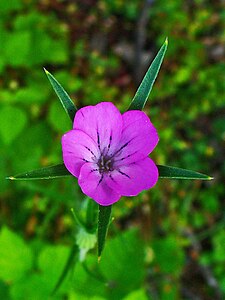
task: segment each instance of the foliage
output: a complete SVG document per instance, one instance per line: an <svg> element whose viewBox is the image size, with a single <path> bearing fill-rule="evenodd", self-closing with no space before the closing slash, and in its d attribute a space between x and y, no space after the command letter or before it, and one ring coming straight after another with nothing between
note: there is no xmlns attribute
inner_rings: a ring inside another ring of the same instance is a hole
<svg viewBox="0 0 225 300"><path fill-rule="evenodd" d="M167 35L170 43L165 62L151 93L151 98L145 110L150 116L160 135L160 143L153 155L158 164L166 164L208 173L216 178L213 182L190 182L161 180L153 190L142 194L135 199L123 198L113 209L114 220L109 231L110 238L103 253L101 261L97 264L95 248L91 250L94 244L85 244L85 239L90 233L74 232L74 221L70 208L79 213L78 218L86 224L95 220L96 207L90 207L88 217L85 211L90 202L86 200L71 177L50 182L9 182L3 179L9 174L14 174L58 163L61 159L61 148L60 141L62 133L70 129L70 123L62 113L60 106L43 73L43 67L51 71L79 107L89 104L95 104L102 100L113 101L121 110L126 110L136 89L131 77L132 71L126 47L119 54L117 50L122 38L131 43L143 3L136 0L130 6L128 1L102 1L79 4L72 1L14 1L3 1L0 5L0 115L1 122L0 137L1 210L0 257L0 299L23 299L25 293L29 299L45 299L51 294L62 272L74 242L79 244L79 258L89 248L85 261L76 261L74 270L70 270L58 291L52 297L60 300L67 295L68 299L148 299L176 299L187 297L194 299L198 297L219 299L224 297L224 223L224 212L222 204L225 171L223 162L224 120L224 64L222 60L224 39L224 14L219 3L192 2L174 1L176 2L155 1L149 9L146 41L143 51L147 51L149 57L156 52ZM216 286L210 285L209 278L216 280Z"/></svg>

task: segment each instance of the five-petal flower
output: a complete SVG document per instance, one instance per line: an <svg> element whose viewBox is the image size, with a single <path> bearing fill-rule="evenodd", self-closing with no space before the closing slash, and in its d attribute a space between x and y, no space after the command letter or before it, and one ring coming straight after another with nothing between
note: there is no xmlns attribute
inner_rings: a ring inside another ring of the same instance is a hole
<svg viewBox="0 0 225 300"><path fill-rule="evenodd" d="M62 147L64 164L71 174L78 178L78 182L83 192L101 205L105 206L110 205L119 200L120 196L134 196L138 194L143 190L147 190L155 185L158 179L158 170L155 164L148 156L158 143L159 138L156 130L145 113L141 111L133 110L121 114L117 108L110 102L102 102L94 106L87 106L81 109L76 113L72 130L63 135L62 140Z"/></svg>

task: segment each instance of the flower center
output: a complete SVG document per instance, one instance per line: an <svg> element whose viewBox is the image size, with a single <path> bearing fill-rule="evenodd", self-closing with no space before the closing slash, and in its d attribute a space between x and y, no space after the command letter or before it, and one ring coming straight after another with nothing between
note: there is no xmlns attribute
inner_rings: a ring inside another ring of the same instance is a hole
<svg viewBox="0 0 225 300"><path fill-rule="evenodd" d="M109 172L113 170L113 158L103 154L102 153L99 159L97 164L99 168L99 171L100 173Z"/></svg>

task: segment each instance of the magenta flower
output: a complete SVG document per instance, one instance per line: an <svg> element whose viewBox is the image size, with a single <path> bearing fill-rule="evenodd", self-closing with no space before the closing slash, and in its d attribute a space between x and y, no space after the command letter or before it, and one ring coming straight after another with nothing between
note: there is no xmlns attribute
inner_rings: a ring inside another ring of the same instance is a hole
<svg viewBox="0 0 225 300"><path fill-rule="evenodd" d="M89 106L82 108L76 113L72 130L63 135L62 140L62 147L64 164L70 173L74 176L78 178L78 182L83 192L101 205L105 206L110 205L118 201L121 196L134 196L138 194L143 190L147 190L155 185L158 179L158 170L155 164L148 156L158 143L159 138L156 130L145 113L140 111L134 110L128 111L122 114L118 110L111 102L103 102L93 106Z"/></svg>

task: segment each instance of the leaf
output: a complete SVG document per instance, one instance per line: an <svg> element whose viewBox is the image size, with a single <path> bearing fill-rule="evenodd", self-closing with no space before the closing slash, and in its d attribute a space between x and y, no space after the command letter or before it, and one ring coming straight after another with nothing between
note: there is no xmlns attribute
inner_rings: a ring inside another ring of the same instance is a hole
<svg viewBox="0 0 225 300"><path fill-rule="evenodd" d="M10 0L12 1L8 1L4 2L0 1L0 12L3 13L9 13L16 10L20 10L23 6L23 3L19 0Z"/></svg>
<svg viewBox="0 0 225 300"><path fill-rule="evenodd" d="M15 107L10 106L6 106L6 107L1 108L0 113L1 124L0 129L0 136L2 137L3 141L6 145L10 145L13 141L23 130L26 125L27 121L27 117L23 110L20 109Z"/></svg>
<svg viewBox="0 0 225 300"><path fill-rule="evenodd" d="M78 248L76 244L74 244L69 255L65 265L61 274L53 290L51 295L54 295L60 287L61 286L69 271L73 266L74 268L74 263L78 253Z"/></svg>
<svg viewBox="0 0 225 300"><path fill-rule="evenodd" d="M79 299L84 300L93 300L93 295L103 296L102 300L106 298L107 282L101 274L99 268L99 264L96 264L96 256L91 253L86 257L85 262L78 262L75 267L74 272L75 275L71 284L72 288L70 291L74 291L76 294L76 296L72 298L68 298L71 300L75 300ZM112 297L109 298L112 299Z"/></svg>
<svg viewBox="0 0 225 300"><path fill-rule="evenodd" d="M52 103L49 109L48 117L48 121L52 128L58 132L62 134L70 130L71 126L70 119L69 121L66 114L62 114L61 107L60 103L59 103L56 101Z"/></svg>
<svg viewBox="0 0 225 300"><path fill-rule="evenodd" d="M27 59L30 50L32 46L32 43L31 32L30 32L26 30L22 31L23 30L19 31L13 32L8 33L7 37L8 37L3 45L0 46L4 48L3 49L5 58L8 64L13 67L17 67L27 65L28 60Z"/></svg>
<svg viewBox="0 0 225 300"><path fill-rule="evenodd" d="M151 245L154 255L154 259L153 261L154 267L159 268L162 273L172 274L175 276L179 276L182 271L183 267L184 267L185 257L184 251L177 236L169 235L171 236L163 237L162 238L153 240ZM171 259L172 257L176 257L176 259Z"/></svg>
<svg viewBox="0 0 225 300"><path fill-rule="evenodd" d="M99 205L98 224L98 258L100 261L102 251L103 251L109 225L110 218L111 216L111 212L112 206L103 206Z"/></svg>
<svg viewBox="0 0 225 300"><path fill-rule="evenodd" d="M75 224L81 228L86 229L86 227L84 223L81 219L77 212L72 208L71 207L71 212L74 218L74 221L77 223Z"/></svg>
<svg viewBox="0 0 225 300"><path fill-rule="evenodd" d="M11 295L10 291L11 292L9 289L9 284L0 280L0 299L4 299L9 300L10 298L9 292Z"/></svg>
<svg viewBox="0 0 225 300"><path fill-rule="evenodd" d="M132 101L128 110L142 110L144 107L146 103L152 88L157 76L165 54L167 49L168 44L168 40L166 39L155 58L151 64L144 77Z"/></svg>
<svg viewBox="0 0 225 300"><path fill-rule="evenodd" d="M146 269L145 266L145 252L144 241L139 237L139 233L135 228L130 230L126 231L109 240L106 245L101 260L99 264L100 272L108 282L114 283L113 287L110 291L110 299L123 299L126 294L138 289L142 287Z"/></svg>
<svg viewBox="0 0 225 300"><path fill-rule="evenodd" d="M50 293L49 288L46 284L45 280L40 276L39 272L37 272L33 271L26 275L18 281L17 281L11 285L10 286L10 298L2 297L1 299L7 300L11 299L16 300L22 300L24 299L24 295L26 295L26 299L33 299L38 300L49 299L48 296Z"/></svg>
<svg viewBox="0 0 225 300"><path fill-rule="evenodd" d="M159 177L161 178L180 179L192 179L207 180L211 180L214 178L207 175L197 172L190 170L180 168L169 166L157 165L159 172Z"/></svg>
<svg viewBox="0 0 225 300"><path fill-rule="evenodd" d="M3 279L5 281L16 281L26 275L28 271L32 268L33 257L31 249L25 244L22 238L6 227L3 227L0 234L0 279Z"/></svg>
<svg viewBox="0 0 225 300"><path fill-rule="evenodd" d="M146 293L144 289L145 288L133 291L124 298L123 300L148 300L148 296L147 298Z"/></svg>
<svg viewBox="0 0 225 300"><path fill-rule="evenodd" d="M14 176L7 177L6 179L15 180L30 180L49 179L58 178L68 176L72 176L66 168L64 164L62 163L63 164L59 164L52 166L46 167L31 171L24 173L19 174Z"/></svg>
<svg viewBox="0 0 225 300"><path fill-rule="evenodd" d="M52 74L45 69L44 70L53 88L60 100L63 107L70 118L72 122L73 122L75 114L77 110L77 109L73 102L67 93L60 84L54 77Z"/></svg>
<svg viewBox="0 0 225 300"><path fill-rule="evenodd" d="M50 293L53 291L59 281L67 263L68 263L68 258L70 258L71 252L72 251L69 247L61 245L54 246L50 245L49 246L45 246L43 250L41 252L38 257L37 266L40 273L40 275L45 283ZM65 292L68 288L69 279L68 276L63 278L63 282L61 282L60 289L61 292ZM59 290L59 285L58 288Z"/></svg>

